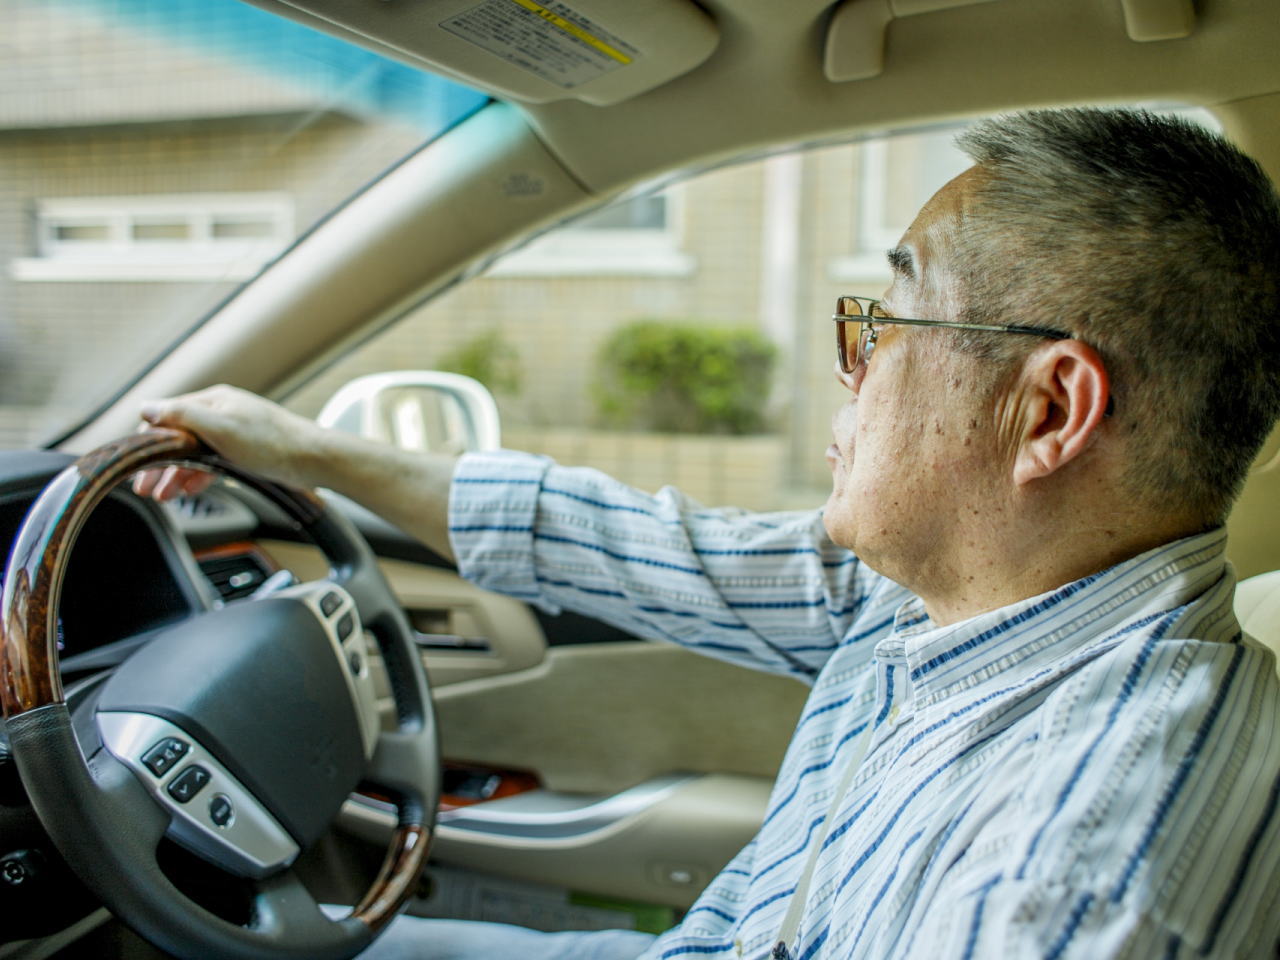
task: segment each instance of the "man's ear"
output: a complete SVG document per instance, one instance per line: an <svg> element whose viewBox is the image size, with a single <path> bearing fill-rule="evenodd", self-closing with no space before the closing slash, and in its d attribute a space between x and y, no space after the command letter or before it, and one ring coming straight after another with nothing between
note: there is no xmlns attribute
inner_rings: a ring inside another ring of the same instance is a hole
<svg viewBox="0 0 1280 960"><path fill-rule="evenodd" d="M1022 392L1018 405L1022 416L1013 473L1014 483L1021 484L1046 477L1083 453L1109 408L1110 388L1105 366L1096 350L1083 342L1073 339L1056 341L1036 351L1028 358L1015 388Z"/></svg>

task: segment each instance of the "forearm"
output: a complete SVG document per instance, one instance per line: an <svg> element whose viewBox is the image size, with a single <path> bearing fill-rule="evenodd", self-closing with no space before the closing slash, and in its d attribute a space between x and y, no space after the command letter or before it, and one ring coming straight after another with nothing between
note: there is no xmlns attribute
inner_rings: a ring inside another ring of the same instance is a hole
<svg viewBox="0 0 1280 960"><path fill-rule="evenodd" d="M454 560L448 529L449 488L457 462L457 457L440 454L404 451L389 445L334 431L317 429L312 442L299 452L298 463L299 480L308 486L325 487L352 499L417 538L446 559Z"/></svg>

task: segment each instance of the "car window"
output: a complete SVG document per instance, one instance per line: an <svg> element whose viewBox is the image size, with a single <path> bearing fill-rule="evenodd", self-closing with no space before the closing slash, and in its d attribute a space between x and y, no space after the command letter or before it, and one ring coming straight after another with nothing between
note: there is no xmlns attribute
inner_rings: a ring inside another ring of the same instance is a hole
<svg viewBox="0 0 1280 960"><path fill-rule="evenodd" d="M449 81L415 70L233 0L7 0L0 46L0 447L21 447L46 441L79 421L321 219L403 157L488 101L485 96Z"/></svg>
<svg viewBox="0 0 1280 960"><path fill-rule="evenodd" d="M891 278L885 257L928 196L970 164L952 141L962 126L948 126L776 156L713 170L656 193L628 198L546 234L494 263L483 275L438 296L337 362L299 390L287 402L296 411L313 416L339 387L355 377L388 370L441 369L473 376L491 388L500 410L503 447L543 453L563 463L596 467L648 491L671 483L703 503L763 510L820 505L831 485L823 452L831 441L830 420L843 395L833 376L835 338L830 317L838 294L880 296ZM1201 123L1214 124L1207 111L1183 111Z"/></svg>

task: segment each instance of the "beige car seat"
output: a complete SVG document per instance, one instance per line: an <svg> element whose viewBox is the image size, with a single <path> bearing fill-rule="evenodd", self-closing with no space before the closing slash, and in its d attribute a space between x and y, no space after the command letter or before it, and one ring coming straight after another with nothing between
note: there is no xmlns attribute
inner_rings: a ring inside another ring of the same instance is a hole
<svg viewBox="0 0 1280 960"><path fill-rule="evenodd" d="M1235 597L1235 612L1243 630L1277 654L1277 669L1280 670L1280 571L1272 571L1248 578L1238 584Z"/></svg>

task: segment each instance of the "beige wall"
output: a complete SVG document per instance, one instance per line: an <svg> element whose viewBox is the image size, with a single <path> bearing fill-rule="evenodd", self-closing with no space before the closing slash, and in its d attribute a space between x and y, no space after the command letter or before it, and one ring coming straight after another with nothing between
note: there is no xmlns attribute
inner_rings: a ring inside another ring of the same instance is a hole
<svg viewBox="0 0 1280 960"><path fill-rule="evenodd" d="M35 255L37 202L57 198L280 191L294 183L295 222L301 230L412 147L417 140L410 132L389 136L381 129L376 149L370 148L365 124L331 115L303 125L270 120L231 120L46 130L0 130L0 350L0 446L17 446L38 441L47 426L33 409L41 407L55 425L65 409L82 412L120 386L121 376L164 348L240 285L235 282L17 280L9 267L13 259Z"/></svg>

